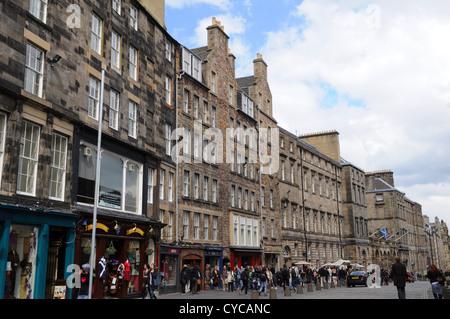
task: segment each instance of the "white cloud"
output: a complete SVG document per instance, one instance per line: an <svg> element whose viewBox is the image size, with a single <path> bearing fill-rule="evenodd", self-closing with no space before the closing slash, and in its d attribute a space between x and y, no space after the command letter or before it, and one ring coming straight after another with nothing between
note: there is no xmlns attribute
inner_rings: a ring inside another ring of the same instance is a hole
<svg viewBox="0 0 450 319"><path fill-rule="evenodd" d="M173 8L180 9L187 6L206 4L217 7L223 10L229 9L233 6L229 0L166 0L166 5L167 5Z"/></svg>
<svg viewBox="0 0 450 319"><path fill-rule="evenodd" d="M260 51L269 65L269 79L274 101L274 114L280 125L294 133L303 133L335 129L340 132L341 156L367 171L382 169L392 169L396 175L410 176L417 173L421 182L430 185L446 182L442 187L450 194L450 167L448 163L450 156L450 126L448 122L450 115L450 42L447 37L450 32L450 1L391 1L387 0L373 1L374 5L368 6L366 1L304 0L294 13L298 18L298 24L268 33L266 46ZM329 108L322 107L321 102L327 93L322 84L330 85L339 95L336 106ZM436 210L440 204L450 207L450 198L446 196L430 197L426 202ZM349 99L364 101L365 107L358 108L350 106Z"/></svg>

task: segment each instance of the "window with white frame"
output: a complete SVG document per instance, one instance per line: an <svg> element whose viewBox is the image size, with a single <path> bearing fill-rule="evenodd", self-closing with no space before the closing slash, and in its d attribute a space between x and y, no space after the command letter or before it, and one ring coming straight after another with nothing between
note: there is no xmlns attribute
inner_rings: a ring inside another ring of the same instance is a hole
<svg viewBox="0 0 450 319"><path fill-rule="evenodd" d="M21 134L20 149L18 170L17 193L34 196L35 194L39 149L40 133L40 127L37 125L27 121L24 121L22 125Z"/></svg>
<svg viewBox="0 0 450 319"><path fill-rule="evenodd" d="M266 217L262 217L261 230L263 238L264 237L266 236Z"/></svg>
<svg viewBox="0 0 450 319"><path fill-rule="evenodd" d="M203 200L208 201L208 196L209 182L209 178L208 176L204 176L203 183Z"/></svg>
<svg viewBox="0 0 450 319"><path fill-rule="evenodd" d="M137 8L133 5L130 5L130 27L135 30L137 31L138 29L138 12Z"/></svg>
<svg viewBox="0 0 450 319"><path fill-rule="evenodd" d="M250 195L250 210L253 212L255 212L255 192L251 192Z"/></svg>
<svg viewBox="0 0 450 319"><path fill-rule="evenodd" d="M242 207L242 188L240 187L238 187L237 194L238 208L241 209Z"/></svg>
<svg viewBox="0 0 450 319"><path fill-rule="evenodd" d="M42 97L43 79L44 56L45 57L44 51L33 45L34 44L27 43L26 52L25 74L24 83L24 90L40 97Z"/></svg>
<svg viewBox="0 0 450 319"><path fill-rule="evenodd" d="M200 158L200 134L194 132L194 158Z"/></svg>
<svg viewBox="0 0 450 319"><path fill-rule="evenodd" d="M103 23L102 19L95 14L92 14L92 19L91 40L91 48L92 50L100 55L102 55L103 32Z"/></svg>
<svg viewBox="0 0 450 319"><path fill-rule="evenodd" d="M213 203L217 203L218 202L217 199L217 181L218 180L214 179L212 181L212 192L211 197L212 195L212 201Z"/></svg>
<svg viewBox="0 0 450 319"><path fill-rule="evenodd" d="M270 189L269 196L269 205L272 210L274 208L273 203L273 191L274 190Z"/></svg>
<svg viewBox="0 0 450 319"><path fill-rule="evenodd" d="M57 200L64 200L64 195L66 171L67 148L68 142L68 138L59 134L54 133L53 136L52 146L51 150L52 154L51 167L51 172L49 192L49 198Z"/></svg>
<svg viewBox="0 0 450 319"><path fill-rule="evenodd" d="M120 15L121 13L121 0L112 0L112 7L115 12Z"/></svg>
<svg viewBox="0 0 450 319"><path fill-rule="evenodd" d="M211 74L211 90L214 94L216 91L216 73L212 71Z"/></svg>
<svg viewBox="0 0 450 319"><path fill-rule="evenodd" d="M121 56L121 36L117 33L114 31L112 31L111 42L111 65L116 68L119 69L121 68L120 62Z"/></svg>
<svg viewBox="0 0 450 319"><path fill-rule="evenodd" d="M239 217L235 215L233 217L233 241L234 245L238 245L239 243L239 231L238 233Z"/></svg>
<svg viewBox="0 0 450 319"><path fill-rule="evenodd" d="M194 55L194 54L184 47L182 49L182 68L185 73L188 74L200 82L202 82L202 70L201 68L202 64L201 59Z"/></svg>
<svg viewBox="0 0 450 319"><path fill-rule="evenodd" d="M189 195L189 171L184 171L183 180L183 196L188 197Z"/></svg>
<svg viewBox="0 0 450 319"><path fill-rule="evenodd" d="M116 91L111 89L110 94L110 99L109 120L109 127L113 129L118 130L119 113L120 103L120 94Z"/></svg>
<svg viewBox="0 0 450 319"><path fill-rule="evenodd" d="M167 39L165 41L165 55L166 59L170 62L171 60L171 56L172 46L171 42Z"/></svg>
<svg viewBox="0 0 450 319"><path fill-rule="evenodd" d="M168 76L166 74L165 81L165 102L167 105L171 105L172 103L172 79Z"/></svg>
<svg viewBox="0 0 450 319"><path fill-rule="evenodd" d="M6 128L7 118L6 114L0 112L0 183L1 181L2 172L3 168L3 164L5 149L5 144Z"/></svg>
<svg viewBox="0 0 450 319"><path fill-rule="evenodd" d="M174 178L174 174L173 172L169 172L168 189L168 201L171 202L173 201L173 188Z"/></svg>
<svg viewBox="0 0 450 319"><path fill-rule="evenodd" d="M203 234L204 240L209 240L209 219L210 215L205 214L203 218L204 218L203 229Z"/></svg>
<svg viewBox="0 0 450 319"><path fill-rule="evenodd" d="M29 12L44 23L46 23L47 13L48 0L30 0L29 7Z"/></svg>
<svg viewBox="0 0 450 319"><path fill-rule="evenodd" d="M164 187L165 171L164 169L160 169L160 177L159 188L160 200L164 200Z"/></svg>
<svg viewBox="0 0 450 319"><path fill-rule="evenodd" d="M171 140L172 126L169 124L165 124L165 141L166 155L170 156L171 154Z"/></svg>
<svg viewBox="0 0 450 319"><path fill-rule="evenodd" d="M240 233L239 244L242 246L246 245L245 244L245 222L246 218L244 216L240 216Z"/></svg>
<svg viewBox="0 0 450 319"><path fill-rule="evenodd" d="M193 113L194 119L198 119L199 115L199 98L198 96L194 96L193 103Z"/></svg>
<svg viewBox="0 0 450 319"><path fill-rule="evenodd" d="M186 211L184 211L183 216L183 239L189 239L189 222L190 212Z"/></svg>
<svg viewBox="0 0 450 319"><path fill-rule="evenodd" d="M174 212L169 212L168 215L167 232L167 237L170 241L171 240L173 236L172 237L173 229L173 220Z"/></svg>
<svg viewBox="0 0 450 319"><path fill-rule="evenodd" d="M200 226L200 214L198 213L194 213L194 240L199 240Z"/></svg>
<svg viewBox="0 0 450 319"><path fill-rule="evenodd" d="M252 244L252 220L251 218L247 218L247 224L246 243L247 246L251 246Z"/></svg>
<svg viewBox="0 0 450 319"><path fill-rule="evenodd" d="M200 198L199 197L199 191L200 175L198 173L194 173L193 190L193 197L196 199Z"/></svg>
<svg viewBox="0 0 450 319"><path fill-rule="evenodd" d="M185 89L184 91L183 100L183 112L189 114L190 102L190 93L189 91Z"/></svg>
<svg viewBox="0 0 450 319"><path fill-rule="evenodd" d="M261 195L260 193L261 206L264 207L265 205L265 187L263 186L261 186Z"/></svg>
<svg viewBox="0 0 450 319"><path fill-rule="evenodd" d="M130 46L129 59L129 76L135 81L139 80L138 79L138 50L132 46Z"/></svg>
<svg viewBox="0 0 450 319"><path fill-rule="evenodd" d="M248 208L248 198L249 192L246 188L244 191L244 209L247 210L248 210L249 206Z"/></svg>
<svg viewBox="0 0 450 319"><path fill-rule="evenodd" d="M99 109L100 89L100 81L91 75L89 78L89 91L88 112L88 116L96 120L98 120Z"/></svg>
<svg viewBox="0 0 450 319"><path fill-rule="evenodd" d="M147 194L147 203L152 204L153 204L154 188L155 183L154 185L155 177L156 173L154 169L150 168L149 167L148 171Z"/></svg>
<svg viewBox="0 0 450 319"><path fill-rule="evenodd" d="M183 154L186 155L190 155L191 153L191 132L189 127L185 127L183 133Z"/></svg>
<svg viewBox="0 0 450 319"><path fill-rule="evenodd" d="M137 136L137 104L131 101L129 101L129 105L128 128L128 135L133 138L136 138Z"/></svg>
<svg viewBox="0 0 450 319"><path fill-rule="evenodd" d="M207 123L208 119L208 103L205 101L204 100L203 107L203 123Z"/></svg>
<svg viewBox="0 0 450 319"><path fill-rule="evenodd" d="M216 107L212 106L211 109L211 125L214 129L216 126Z"/></svg>

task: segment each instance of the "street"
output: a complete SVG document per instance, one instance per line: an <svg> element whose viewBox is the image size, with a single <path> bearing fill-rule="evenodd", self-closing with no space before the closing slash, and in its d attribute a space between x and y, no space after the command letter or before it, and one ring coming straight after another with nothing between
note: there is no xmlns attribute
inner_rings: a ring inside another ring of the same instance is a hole
<svg viewBox="0 0 450 319"><path fill-rule="evenodd" d="M291 291L291 296L285 296L284 290L280 287L276 290L276 295L277 299L359 299L398 299L396 287L391 282L388 286L381 286L381 288L370 288L362 286L348 287L347 286L316 290L315 285L312 292L307 292L307 286L303 287L303 294L299 294L295 291ZM236 292L229 292L220 290L216 291L206 291L202 290L197 294L193 295L190 293L183 295L179 293L160 295L158 299L186 299L190 300L203 299L215 299L219 300L226 299L252 300L252 292L250 289L247 295L243 294L240 295ZM413 283L407 283L406 288L406 299L433 299L431 292L431 284L427 281L417 281ZM270 294L268 290L266 297L263 293L257 297L261 300L269 300Z"/></svg>

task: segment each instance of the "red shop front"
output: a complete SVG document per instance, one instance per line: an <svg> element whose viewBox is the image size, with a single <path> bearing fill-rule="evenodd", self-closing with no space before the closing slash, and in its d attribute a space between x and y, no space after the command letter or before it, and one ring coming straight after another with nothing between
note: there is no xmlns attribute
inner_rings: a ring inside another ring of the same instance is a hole
<svg viewBox="0 0 450 319"><path fill-rule="evenodd" d="M261 260L262 250L257 248L244 248L241 247L237 248L230 248L230 258L231 266L233 269L236 265L238 268L249 266L253 266L261 265Z"/></svg>

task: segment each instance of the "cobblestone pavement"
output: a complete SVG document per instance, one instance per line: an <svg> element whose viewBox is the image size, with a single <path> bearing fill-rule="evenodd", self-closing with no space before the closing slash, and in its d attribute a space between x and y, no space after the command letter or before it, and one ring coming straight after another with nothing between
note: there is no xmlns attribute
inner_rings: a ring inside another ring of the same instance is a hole
<svg viewBox="0 0 450 319"><path fill-rule="evenodd" d="M350 287L339 287L317 290L314 285L312 292L308 292L306 286L302 288L303 293L301 294L291 290L290 296L286 296L284 291L280 286L276 291L276 299L398 299L397 290L395 286L391 283L390 285L379 288L370 288L362 286ZM189 300L202 299L235 299L248 300L252 299L252 292L250 289L247 295L234 292L229 292L220 290L216 291L212 290L206 291L202 290L197 294L193 295L190 293L185 294L177 293L161 295L157 298L162 299L185 299ZM431 292L431 284L427 281L418 281L414 283L407 283L406 288L406 299L433 299ZM270 294L268 290L266 297L263 292L257 297L261 300L270 300Z"/></svg>

